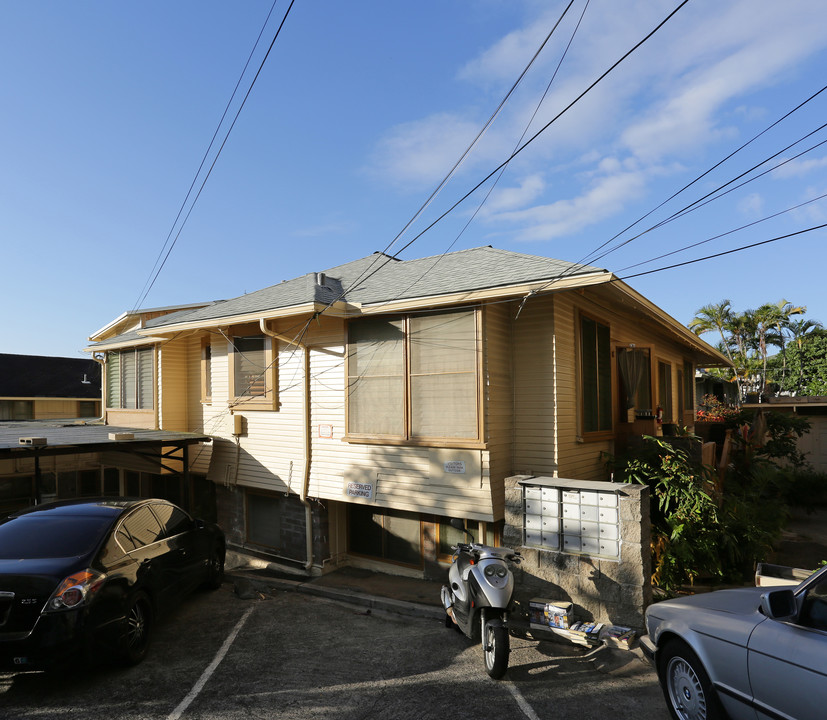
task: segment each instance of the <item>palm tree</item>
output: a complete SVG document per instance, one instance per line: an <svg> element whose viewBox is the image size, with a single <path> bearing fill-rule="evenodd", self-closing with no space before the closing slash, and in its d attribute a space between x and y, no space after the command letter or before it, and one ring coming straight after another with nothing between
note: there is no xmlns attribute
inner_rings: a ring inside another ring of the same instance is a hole
<svg viewBox="0 0 827 720"><path fill-rule="evenodd" d="M804 366L803 359L801 355L804 342L806 336L816 330L823 329L823 324L816 320L800 319L798 320L789 322L787 328L791 334L791 341L794 342L799 352L799 377L796 390L797 394L801 392L804 378Z"/></svg>
<svg viewBox="0 0 827 720"><path fill-rule="evenodd" d="M729 331L734 316L732 312L730 300L725 299L718 303L706 305L697 310L693 319L689 322L688 327L693 333L699 336L705 333L717 330L721 337L720 347L725 351L728 358L735 368L735 364L731 349L731 341L725 334L725 330ZM735 378L740 399L741 387L739 374L736 369Z"/></svg>
<svg viewBox="0 0 827 720"><path fill-rule="evenodd" d="M793 306L791 303L783 299L771 307L777 311L775 317L775 328L777 333L778 343L781 349L782 359L782 385L786 376L786 359L785 334L790 328L792 322L790 318L794 315L800 315L805 313L807 309L806 306Z"/></svg>

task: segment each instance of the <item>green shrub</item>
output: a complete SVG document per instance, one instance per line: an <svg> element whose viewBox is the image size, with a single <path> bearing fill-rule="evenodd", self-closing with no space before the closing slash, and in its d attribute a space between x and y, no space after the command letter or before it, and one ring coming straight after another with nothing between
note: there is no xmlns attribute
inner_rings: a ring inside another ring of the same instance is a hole
<svg viewBox="0 0 827 720"><path fill-rule="evenodd" d="M818 481L810 475L795 442L810 424L800 418L765 411L758 422L753 415L740 414L734 424L730 457L722 482L716 486L716 473L699 462L701 440L693 436L665 438L645 436L622 455L607 458L607 466L616 481L649 485L653 566L652 582L670 594L700 578L711 581L744 582L752 574L756 562L768 556L788 517L788 503ZM827 496L827 485L821 485L822 489Z"/></svg>

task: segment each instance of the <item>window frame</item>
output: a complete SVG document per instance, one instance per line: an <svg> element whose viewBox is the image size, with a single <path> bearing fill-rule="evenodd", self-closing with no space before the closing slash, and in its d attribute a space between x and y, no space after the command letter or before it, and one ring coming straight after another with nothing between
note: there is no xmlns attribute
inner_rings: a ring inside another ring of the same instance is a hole
<svg viewBox="0 0 827 720"><path fill-rule="evenodd" d="M634 398L635 403L634 408L636 414L640 412L653 414L653 375L652 368L654 356L654 348L648 345L644 346L635 346L633 351L646 354L645 372ZM628 399L626 385L620 367L620 353L629 349L629 345L615 345L613 352L617 383L617 395L618 401L617 416L621 422L629 422L625 404ZM643 388L645 383L647 399L649 407L639 406L640 396Z"/></svg>
<svg viewBox="0 0 827 720"><path fill-rule="evenodd" d="M577 358L578 386L577 408L578 406L580 439L586 441L607 439L614 436L616 418L615 395L616 380L615 375L616 354L611 339L611 324L585 312L579 312L577 320L576 346ZM594 373L590 369L587 374L584 322L595 323ZM594 429L587 429L587 404L595 404L598 427ZM597 391L597 397L587 403L586 393L589 389L587 382L593 373L593 383ZM601 376L609 382L601 393ZM605 337L601 340L599 328L605 328ZM601 351L605 352L605 357L601 365Z"/></svg>
<svg viewBox="0 0 827 720"><path fill-rule="evenodd" d="M228 372L230 407L236 409L272 411L278 409L277 396L277 349L275 345L275 339L260 332L246 333L238 332L229 337ZM264 395L252 396L239 395L236 385L236 374L237 356L244 354L237 346L237 340L248 340L255 338L263 341L264 360L264 369L262 373L264 381Z"/></svg>
<svg viewBox="0 0 827 720"><path fill-rule="evenodd" d="M662 358L658 358L657 363L657 373L658 403L662 410L662 424L673 424L676 422L675 417L675 403L674 390L673 363L669 360ZM662 376L665 370L668 376Z"/></svg>
<svg viewBox="0 0 827 720"><path fill-rule="evenodd" d="M396 445L430 447L449 447L474 449L483 449L487 446L483 438L484 399L482 378L484 373L482 354L482 313L479 305L432 310L384 315L369 315L354 319L347 325L345 361L345 441L364 444ZM476 436L465 438L445 436L414 436L412 414L416 402L413 397L412 378L429 374L436 375L441 373L416 373L412 371L410 321L415 318L434 317L461 312L471 313L474 327L474 381L475 424ZM352 323L365 319L384 319L390 322L398 320L402 322L403 330L402 361L402 431L400 435L371 432L351 432L351 347L353 343L351 333Z"/></svg>
<svg viewBox="0 0 827 720"><path fill-rule="evenodd" d="M203 337L201 341L200 370L201 370L201 402L205 404L211 404L212 400L213 378L212 345L210 337Z"/></svg>

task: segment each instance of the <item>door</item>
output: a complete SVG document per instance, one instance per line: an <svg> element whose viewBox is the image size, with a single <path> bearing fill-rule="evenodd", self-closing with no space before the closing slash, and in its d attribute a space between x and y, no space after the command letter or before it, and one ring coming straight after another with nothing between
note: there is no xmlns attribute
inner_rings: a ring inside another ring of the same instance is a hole
<svg viewBox="0 0 827 720"><path fill-rule="evenodd" d="M749 673L759 719L774 720L780 716L796 718L796 720L814 720L824 718L827 705L827 575L821 582L808 590L803 600L801 613L796 623L768 619L757 626L749 641Z"/></svg>

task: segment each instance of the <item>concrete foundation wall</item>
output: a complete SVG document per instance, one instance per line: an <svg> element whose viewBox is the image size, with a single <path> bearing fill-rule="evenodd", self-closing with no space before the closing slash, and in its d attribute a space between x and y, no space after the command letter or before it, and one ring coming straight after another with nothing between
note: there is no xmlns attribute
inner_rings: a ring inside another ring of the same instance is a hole
<svg viewBox="0 0 827 720"><path fill-rule="evenodd" d="M515 597L520 611L527 615L529 599L536 597L574 603L573 612L577 620L588 620L626 626L643 629L645 608L652 602L650 541L649 488L641 485L617 485L620 541L620 556L618 560L610 560L584 555L523 547L523 520L524 514L522 481L529 480L532 476L514 476L506 479L505 518L503 545L520 550L523 561L515 577L516 585Z"/></svg>

